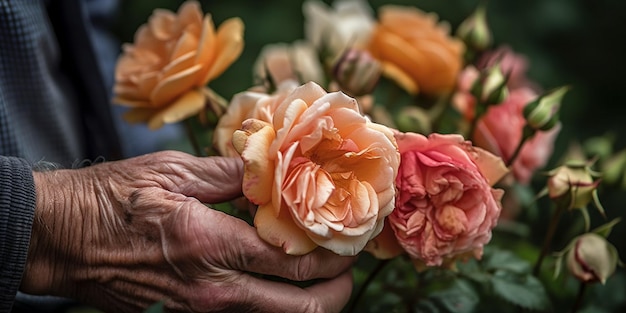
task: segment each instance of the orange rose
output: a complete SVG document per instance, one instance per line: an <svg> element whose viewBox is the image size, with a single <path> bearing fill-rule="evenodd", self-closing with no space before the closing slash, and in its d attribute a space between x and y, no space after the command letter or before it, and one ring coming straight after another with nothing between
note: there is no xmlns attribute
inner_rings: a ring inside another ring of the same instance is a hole
<svg viewBox="0 0 626 313"><path fill-rule="evenodd" d="M284 99L275 112L271 123L249 118L233 136L233 145L241 154L244 164L243 192L248 199L259 206L254 221L260 237L273 245L281 247L289 254L305 254L320 246L342 255L354 255L361 251L368 241L381 231L385 217L393 211L395 190L394 182L400 161L393 134L387 127L371 122L360 114L356 100L340 92L328 93L315 83L310 82L295 89L293 93Z"/></svg>
<svg viewBox="0 0 626 313"><path fill-rule="evenodd" d="M427 14L413 7L387 5L380 8L379 13L379 22L373 33L369 48L373 56L383 62L384 73L413 95L419 91L430 94L444 92L452 90L463 62L464 47L461 41L449 36L450 30L447 24L437 24L437 16L433 14Z"/></svg>
<svg viewBox="0 0 626 313"><path fill-rule="evenodd" d="M216 31L210 15L202 16L200 5L197 1L187 1L179 9L177 13L161 9L155 10L148 23L141 26L136 32L133 44L124 44L123 53L116 66L116 82L114 88L115 102L132 108L124 117L130 122L147 122L149 127L153 129L159 128L165 123L173 123L198 113L205 106L205 96L201 88L219 75L238 58L243 48L243 22L238 18L232 18L224 22Z"/></svg>

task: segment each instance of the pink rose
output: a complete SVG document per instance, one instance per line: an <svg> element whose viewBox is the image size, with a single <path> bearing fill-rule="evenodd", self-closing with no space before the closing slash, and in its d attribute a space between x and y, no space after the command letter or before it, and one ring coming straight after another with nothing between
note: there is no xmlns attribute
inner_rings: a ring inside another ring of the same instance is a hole
<svg viewBox="0 0 626 313"><path fill-rule="evenodd" d="M455 257L471 253L479 259L482 254L483 246L490 241L492 228L496 225L501 209L501 198L504 191L490 187L508 172L501 159L487 151L474 147L460 135L448 135L432 134L427 137L414 133L397 133L396 138L401 155L401 163L396 181L398 192L396 199L396 208L388 218L389 226L367 249L378 257L391 257L398 252L398 245L407 252L416 265L438 266L455 259ZM388 233L392 230L395 235L396 243Z"/></svg>
<svg viewBox="0 0 626 313"><path fill-rule="evenodd" d="M458 87L452 103L458 111L469 121L473 120L476 103L476 99L470 94L470 90L479 75L479 69L494 65L499 60L503 73L511 73L508 83L509 95L506 100L499 104L489 107L485 115L481 117L471 138L474 144L499 156L506 162L510 159L521 139L525 121L523 114L523 106L539 97L533 83L525 77L527 62L523 56L516 54L508 47L503 47L487 53L478 63L478 68L470 65L465 68L458 77ZM523 184L528 184L536 170L545 166L553 150L553 146L560 129L560 125L546 132L539 132L532 138L525 143L517 158L512 165L512 172L516 180Z"/></svg>
<svg viewBox="0 0 626 313"><path fill-rule="evenodd" d="M248 199L259 206L254 220L259 236L271 244L281 247L289 254L305 254L320 246L342 255L354 255L361 251L368 241L381 231L386 217L394 208L395 182L400 159L392 132L387 127L371 122L360 114L356 100L338 92L328 93L315 83L311 82L297 88L278 105L271 123L249 118L233 136L233 145L241 154L244 164L243 192Z"/></svg>
<svg viewBox="0 0 626 313"><path fill-rule="evenodd" d="M287 80L278 85L276 92L271 95L258 91L249 90L235 95L232 99L225 114L220 119L215 129L213 137L214 146L221 155L232 157L239 156L239 154L234 148L232 144L233 133L240 128L244 120L252 118L270 123L277 108L282 102L298 85L297 81Z"/></svg>
<svg viewBox="0 0 626 313"><path fill-rule="evenodd" d="M523 107L538 96L534 91L528 88L519 88L511 91L508 98L501 104L490 107L478 123L472 139L474 144L487 150L501 157L506 163L510 159L521 139L525 121L523 114ZM536 133L533 137L524 144L517 158L512 165L512 171L516 180L523 184L528 184L534 172L545 165L552 153L555 140L560 130L560 124L548 131Z"/></svg>

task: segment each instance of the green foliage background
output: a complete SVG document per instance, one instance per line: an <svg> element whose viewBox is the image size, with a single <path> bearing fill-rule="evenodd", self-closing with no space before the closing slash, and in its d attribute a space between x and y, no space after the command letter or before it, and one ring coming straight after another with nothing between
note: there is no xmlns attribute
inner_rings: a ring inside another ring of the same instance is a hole
<svg viewBox="0 0 626 313"><path fill-rule="evenodd" d="M618 151L626 148L626 79L621 77L626 71L626 1L620 0L492 0L488 2L487 18L494 35L496 45L507 44L519 53L525 54L529 61L529 77L546 89L567 85L572 87L565 98L561 115L563 126L550 167L556 163L573 140L583 141L589 138L610 134L614 139L614 150ZM226 1L201 1L204 10L211 13L217 25L229 17L240 16L246 25L244 52L238 61L210 86L227 99L234 94L250 87L252 83L252 65L262 47L267 43L290 42L303 38L302 1L286 0L230 0ZM152 0L148 1L123 1L113 29L120 42L130 42L138 26L145 22L155 7L177 10L183 0ZM454 29L479 3L475 0L369 0L373 8L386 4L413 5L425 11L436 12L442 20L448 21ZM610 305L588 306L585 312L625 311L626 280L621 269L609 282L610 286L592 288L588 297ZM616 188L600 189L600 198L607 210L610 219L625 215L626 193ZM534 214L531 237L537 245L543 236L549 217L549 207L544 202ZM562 220L553 250L560 250L572 237L572 225L579 216L574 212ZM626 222L621 222L609 238L617 247L622 259L626 259ZM562 290L563 285L554 285L551 291ZM537 191L544 180L537 179ZM596 215L591 220L603 223Z"/></svg>

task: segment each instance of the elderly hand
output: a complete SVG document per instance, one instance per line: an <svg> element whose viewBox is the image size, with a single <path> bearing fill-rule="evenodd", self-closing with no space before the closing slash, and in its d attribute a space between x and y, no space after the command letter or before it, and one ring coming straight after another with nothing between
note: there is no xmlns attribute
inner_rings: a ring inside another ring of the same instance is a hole
<svg viewBox="0 0 626 313"><path fill-rule="evenodd" d="M242 164L238 158L198 158L179 152L166 151L115 162L108 162L81 169L34 172L37 195L36 214L26 270L21 288L25 293L50 294L74 298L110 312L139 312L157 301L164 300L166 308L172 312L338 312L348 301L353 286L349 268L355 258L340 257L320 248L304 256L291 256L259 239L254 228L239 219L209 208L202 203L217 203L241 196ZM271 275L298 281L325 278L319 282L306 288L264 279L259 274Z"/></svg>

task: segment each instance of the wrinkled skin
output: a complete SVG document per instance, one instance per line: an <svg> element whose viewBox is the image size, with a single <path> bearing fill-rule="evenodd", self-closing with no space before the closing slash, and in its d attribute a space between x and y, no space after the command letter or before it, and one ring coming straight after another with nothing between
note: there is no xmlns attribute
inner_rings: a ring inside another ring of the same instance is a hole
<svg viewBox="0 0 626 313"><path fill-rule="evenodd" d="M168 312L338 312L347 303L352 287L352 279L348 270L355 258L340 257L321 248L302 256L291 256L259 239L255 230L244 221L209 208L202 203L218 203L241 195L242 165L238 158L196 158L180 152L167 151L116 162L104 163L81 169L34 173L37 196L36 214L26 270L21 288L25 293L50 294L74 298L109 312L139 312L157 301L164 300ZM310 287L302 288L286 283L267 280L256 274L272 275L298 281L326 278Z"/></svg>

